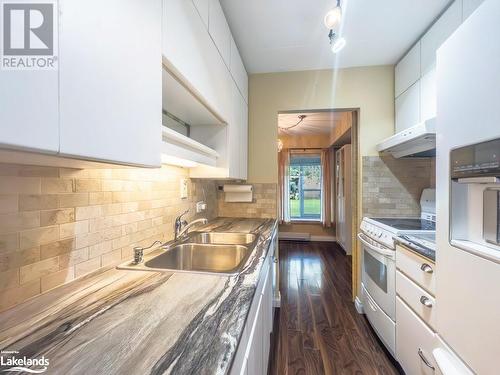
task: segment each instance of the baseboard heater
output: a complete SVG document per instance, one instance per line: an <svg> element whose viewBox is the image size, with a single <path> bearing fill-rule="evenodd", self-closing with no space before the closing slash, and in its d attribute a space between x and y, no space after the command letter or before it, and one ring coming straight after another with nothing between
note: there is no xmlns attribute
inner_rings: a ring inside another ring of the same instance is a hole
<svg viewBox="0 0 500 375"><path fill-rule="evenodd" d="M310 237L311 237L309 233L305 233L287 232L281 232L280 230L279 235L279 239L281 240L285 240L304 241L310 241Z"/></svg>

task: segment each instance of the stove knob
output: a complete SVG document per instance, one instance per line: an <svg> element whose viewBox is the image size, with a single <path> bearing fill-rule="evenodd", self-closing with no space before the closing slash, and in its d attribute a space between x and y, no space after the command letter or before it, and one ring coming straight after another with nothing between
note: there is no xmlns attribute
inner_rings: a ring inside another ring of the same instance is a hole
<svg viewBox="0 0 500 375"><path fill-rule="evenodd" d="M380 239L382 237L382 233L379 233L378 236Z"/></svg>

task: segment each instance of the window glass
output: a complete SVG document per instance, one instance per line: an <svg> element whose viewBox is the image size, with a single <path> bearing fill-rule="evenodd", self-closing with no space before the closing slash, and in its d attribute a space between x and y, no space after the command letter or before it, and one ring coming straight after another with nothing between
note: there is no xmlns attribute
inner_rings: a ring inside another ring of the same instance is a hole
<svg viewBox="0 0 500 375"><path fill-rule="evenodd" d="M290 210L290 216L292 220L310 220L317 221L321 220L321 202L322 198L321 189L321 159L320 154L292 154L290 160L289 182Z"/></svg>

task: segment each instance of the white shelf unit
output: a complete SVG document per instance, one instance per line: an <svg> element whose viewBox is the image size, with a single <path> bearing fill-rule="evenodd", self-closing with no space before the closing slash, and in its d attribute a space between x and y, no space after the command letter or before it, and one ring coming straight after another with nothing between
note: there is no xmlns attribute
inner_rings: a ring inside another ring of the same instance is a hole
<svg viewBox="0 0 500 375"><path fill-rule="evenodd" d="M175 131L164 126L162 126L162 155L170 156L202 164L213 167L217 167L217 160L219 157L219 153L213 149L193 139L183 135Z"/></svg>

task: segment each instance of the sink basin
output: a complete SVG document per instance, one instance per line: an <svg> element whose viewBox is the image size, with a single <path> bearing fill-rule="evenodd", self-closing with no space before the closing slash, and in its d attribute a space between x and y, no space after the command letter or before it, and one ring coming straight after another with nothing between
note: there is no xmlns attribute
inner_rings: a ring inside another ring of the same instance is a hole
<svg viewBox="0 0 500 375"><path fill-rule="evenodd" d="M202 232L198 233L191 237L191 241L194 242L204 244L225 244L242 245L246 245L250 244L254 241L256 237L254 234L244 233L218 232Z"/></svg>
<svg viewBox="0 0 500 375"><path fill-rule="evenodd" d="M249 248L239 245L225 245L207 244L185 243L174 246L163 253L145 262L144 265L147 269L154 270L164 270L196 272L215 273L224 273L231 274L238 273L244 265L251 251Z"/></svg>

